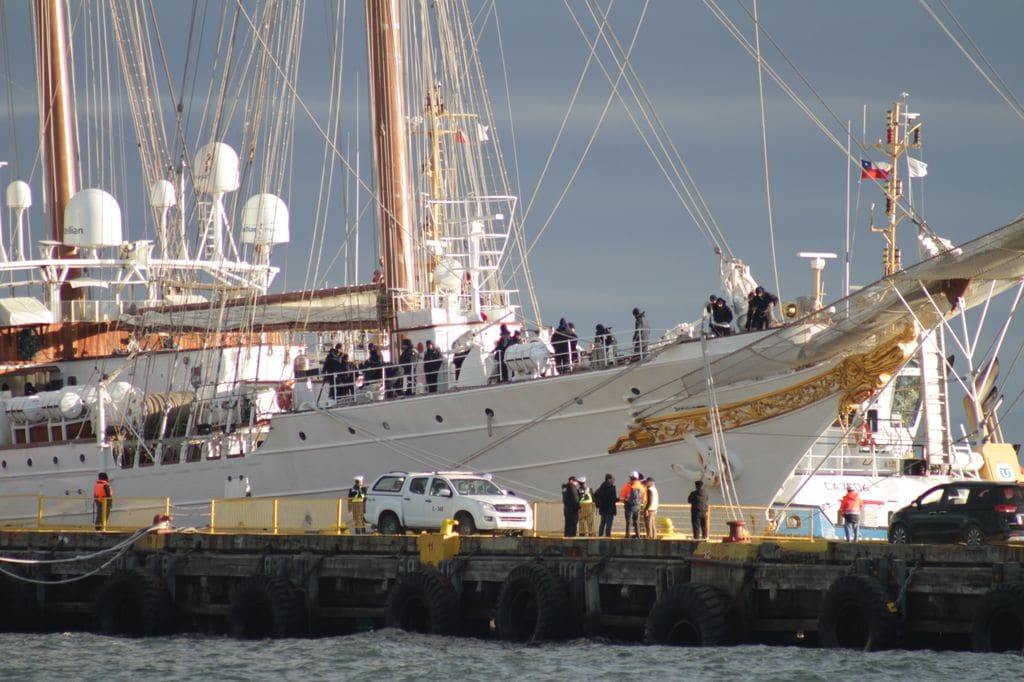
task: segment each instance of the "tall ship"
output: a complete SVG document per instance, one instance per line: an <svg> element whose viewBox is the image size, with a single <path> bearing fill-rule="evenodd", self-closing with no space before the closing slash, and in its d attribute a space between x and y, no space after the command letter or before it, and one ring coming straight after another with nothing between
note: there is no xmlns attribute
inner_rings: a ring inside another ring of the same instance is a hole
<svg viewBox="0 0 1024 682"><path fill-rule="evenodd" d="M639 470L657 479L664 498L683 499L695 479L707 480L716 501L769 505L805 452L838 421L843 425L913 357L922 339L964 311L1019 283L1024 271L1024 221L1019 220L954 248L924 230L935 252L917 265L903 268L894 234L888 234L885 277L831 304L822 300L819 288L790 305L782 326L711 338L706 319L682 322L666 334L584 352L552 342L552 329L537 314L518 199L510 188L478 58L472 15L464 2L365 2L370 121L375 175L370 211L376 214L378 262L369 283L336 287L274 292L273 251L299 230L322 235L332 222L319 214L313 224L294 225L285 199L291 167L316 162L294 148L293 125L306 111L296 92L299 70L292 41L301 36L303 14L285 2L238 9L227 24L252 35L219 42L213 63L212 111L174 102L173 128L167 131L160 108L161 60L133 3L110 3L108 13L137 139L147 206L126 211L98 179L84 187L78 170L66 53L66 6L56 0L35 3L41 111L50 232L34 242L23 221L33 204L31 186L18 180L7 187L6 204L15 217L0 262L5 294L0 306L0 491L55 496L85 496L97 472L108 471L118 497L169 497L180 511L222 496L339 496L355 475L395 470L471 470L488 472L504 487L531 498L550 499L571 473ZM723 284L739 316L753 283L742 261L722 256ZM324 127L323 178L354 167L333 123ZM337 347L357 369L322 374L324 350ZM146 224L153 238L129 237L136 224ZM436 365L424 364L430 345L441 353ZM203 119L198 133L187 125L192 114Z"/></svg>

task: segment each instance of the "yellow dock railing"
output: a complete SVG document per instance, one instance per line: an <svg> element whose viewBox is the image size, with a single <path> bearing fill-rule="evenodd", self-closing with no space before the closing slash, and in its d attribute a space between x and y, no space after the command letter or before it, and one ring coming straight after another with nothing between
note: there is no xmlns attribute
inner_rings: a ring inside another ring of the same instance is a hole
<svg viewBox="0 0 1024 682"><path fill-rule="evenodd" d="M180 528L183 518L199 532L222 533L313 534L340 534L349 532L352 525L345 498L306 498L302 497L262 498L251 497L215 499L201 505L175 509L168 498L113 498L106 524L96 524L94 500L89 496L50 497L34 495L0 495L0 529L19 530L85 530L130 531L151 525L159 515L170 516ZM729 535L728 521L739 520L743 522L746 535L752 539L814 539L814 516L809 512L787 512L783 519L779 510L765 507L734 507L712 506L709 515L709 530L712 541ZM661 504L657 516L658 537L665 539L691 539L692 535L689 504ZM563 508L561 502L534 502L534 535L561 536L564 531ZM620 505L613 526L613 537L623 537L625 528L624 514ZM595 513L594 532L598 530L599 518Z"/></svg>

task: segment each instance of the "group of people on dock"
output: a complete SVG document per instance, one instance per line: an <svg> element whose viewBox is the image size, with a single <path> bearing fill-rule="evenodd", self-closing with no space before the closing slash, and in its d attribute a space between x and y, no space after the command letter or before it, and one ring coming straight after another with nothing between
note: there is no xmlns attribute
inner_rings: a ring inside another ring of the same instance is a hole
<svg viewBox="0 0 1024 682"><path fill-rule="evenodd" d="M623 505L626 522L626 536L641 537L641 522L643 529L643 536L654 540L657 536L656 523L659 501L659 494L653 477L645 477L635 470L621 489L617 489L614 476L610 472L596 492L589 487L585 476L570 476L562 488L565 537L610 537L619 502ZM594 530L595 515L601 517L596 534Z"/></svg>

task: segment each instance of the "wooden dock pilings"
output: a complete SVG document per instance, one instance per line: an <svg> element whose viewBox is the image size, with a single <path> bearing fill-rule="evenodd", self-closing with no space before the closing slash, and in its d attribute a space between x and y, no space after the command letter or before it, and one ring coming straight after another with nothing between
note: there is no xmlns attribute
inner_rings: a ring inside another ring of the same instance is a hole
<svg viewBox="0 0 1024 682"><path fill-rule="evenodd" d="M154 534L4 532L0 534L0 627L9 630L83 630L139 636L178 632L227 633L241 637L297 636L341 633L385 625L423 632L497 637L517 642L597 635L667 644L714 645L742 642L804 643L867 649L918 647L1024 651L1024 546L938 546L792 541L745 543L580 538L339 535Z"/></svg>

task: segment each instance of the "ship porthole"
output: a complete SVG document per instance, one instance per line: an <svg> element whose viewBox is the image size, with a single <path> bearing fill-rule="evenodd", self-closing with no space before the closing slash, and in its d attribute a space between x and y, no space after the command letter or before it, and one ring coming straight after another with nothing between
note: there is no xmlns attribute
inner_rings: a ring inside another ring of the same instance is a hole
<svg viewBox="0 0 1024 682"><path fill-rule="evenodd" d="M6 460L2 460L4 461L0 462L0 468L1 466L4 470L5 469L7 468L7 464Z"/></svg>
<svg viewBox="0 0 1024 682"><path fill-rule="evenodd" d="M356 434L356 430L352 427L351 426L347 428L350 434L354 435Z"/></svg>
<svg viewBox="0 0 1024 682"><path fill-rule="evenodd" d="M440 415L435 415L435 420L436 422L441 423L444 421L442 416Z"/></svg>
<svg viewBox="0 0 1024 682"><path fill-rule="evenodd" d="M494 412L491 408L486 408L484 412L487 417L492 418L493 418L495 413Z"/></svg>
<svg viewBox="0 0 1024 682"><path fill-rule="evenodd" d="M80 453L79 458L80 463L84 463L85 461L85 455L82 453Z"/></svg>
<svg viewBox="0 0 1024 682"><path fill-rule="evenodd" d="M786 524L787 528L792 529L799 529L802 525L802 521L800 517L796 515L788 515L786 520Z"/></svg>
<svg viewBox="0 0 1024 682"><path fill-rule="evenodd" d="M390 424L387 422L383 422L382 425L382 427L386 430L390 430Z"/></svg>
<svg viewBox="0 0 1024 682"><path fill-rule="evenodd" d="M630 393L635 396L639 396L640 395L640 391L637 387L633 387L630 389Z"/></svg>
<svg viewBox="0 0 1024 682"><path fill-rule="evenodd" d="M582 398L578 397L575 398L575 403L578 405L583 405L583 401Z"/></svg>
<svg viewBox="0 0 1024 682"><path fill-rule="evenodd" d="M299 435L300 440L305 441L307 437L305 433L300 431L298 435Z"/></svg>
<svg viewBox="0 0 1024 682"><path fill-rule="evenodd" d="M52 459L54 465L55 463L55 465L59 463L59 460L57 456L55 456Z"/></svg>
<svg viewBox="0 0 1024 682"><path fill-rule="evenodd" d="M33 464L33 461L30 457L28 460L27 458L27 464L30 468Z"/></svg>

